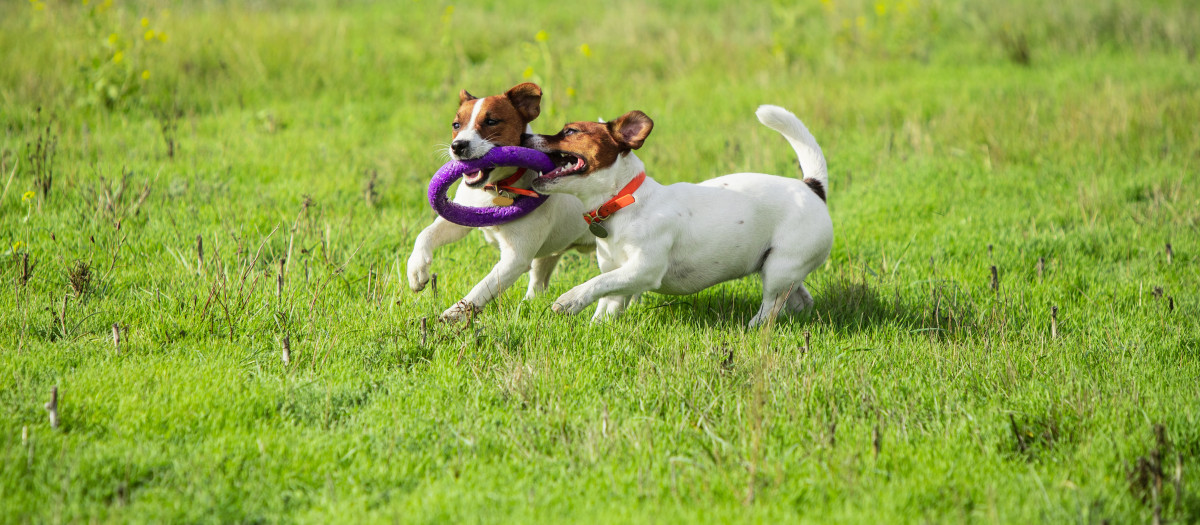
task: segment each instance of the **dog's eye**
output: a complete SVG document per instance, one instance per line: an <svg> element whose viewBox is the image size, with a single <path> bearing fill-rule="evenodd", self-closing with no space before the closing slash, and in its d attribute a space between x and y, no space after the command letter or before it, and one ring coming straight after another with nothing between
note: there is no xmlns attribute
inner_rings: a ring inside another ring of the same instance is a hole
<svg viewBox="0 0 1200 525"><path fill-rule="evenodd" d="M452 124L452 128L455 130L457 130L461 128L461 124L458 122L453 122Z"/></svg>
<svg viewBox="0 0 1200 525"><path fill-rule="evenodd" d="M563 131L563 135L566 136L574 134L578 132L579 131L573 128L565 128Z"/></svg>
<svg viewBox="0 0 1200 525"><path fill-rule="evenodd" d="M500 123L500 121L495 119L490 118L486 118L484 122L485 126L492 126L496 125Z"/></svg>

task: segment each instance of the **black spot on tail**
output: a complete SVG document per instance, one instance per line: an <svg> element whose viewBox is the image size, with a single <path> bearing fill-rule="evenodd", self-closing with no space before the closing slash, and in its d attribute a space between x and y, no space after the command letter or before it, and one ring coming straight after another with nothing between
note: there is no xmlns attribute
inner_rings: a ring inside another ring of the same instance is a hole
<svg viewBox="0 0 1200 525"><path fill-rule="evenodd" d="M823 202L826 201L826 195L825 190L823 184L819 181L813 178L806 178L802 181L811 188L814 192Z"/></svg>

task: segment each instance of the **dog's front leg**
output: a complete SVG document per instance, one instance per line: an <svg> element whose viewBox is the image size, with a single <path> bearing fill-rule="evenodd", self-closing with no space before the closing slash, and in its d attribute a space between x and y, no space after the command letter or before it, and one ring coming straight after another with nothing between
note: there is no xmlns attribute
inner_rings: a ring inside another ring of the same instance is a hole
<svg viewBox="0 0 1200 525"><path fill-rule="evenodd" d="M442 246L461 240L470 232L471 228L453 223L439 216L417 236L412 253L407 262L407 272L410 288L415 292L423 290L430 279L430 268L433 251Z"/></svg>
<svg viewBox="0 0 1200 525"><path fill-rule="evenodd" d="M501 259L492 269L487 276L476 285L461 301L445 311L441 316L443 320L458 320L463 318L473 310L479 310L511 286L523 274L530 269L532 258L536 251L527 246L501 243Z"/></svg>
<svg viewBox="0 0 1200 525"><path fill-rule="evenodd" d="M610 313L618 316L628 302L627 297L646 291L658 289L667 270L665 249L661 254L641 251L633 253L620 267L595 277L573 288L556 299L553 308L555 312L574 315L580 312L588 305L602 298L614 295L603 305L605 314L597 313L600 317L592 320L600 320Z"/></svg>

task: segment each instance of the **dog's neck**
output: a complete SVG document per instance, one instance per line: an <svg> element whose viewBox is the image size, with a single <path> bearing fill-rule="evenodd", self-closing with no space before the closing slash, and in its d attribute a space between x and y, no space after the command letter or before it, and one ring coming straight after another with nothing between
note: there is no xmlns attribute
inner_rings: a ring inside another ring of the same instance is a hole
<svg viewBox="0 0 1200 525"><path fill-rule="evenodd" d="M496 168L496 172L489 182L489 184L495 184L516 173L521 168L509 167ZM538 174L532 171L527 171L527 173L517 180L510 183L511 187L523 189L531 189L532 181ZM531 125L526 122L524 134L533 134ZM513 146L518 146L521 144L516 144Z"/></svg>
<svg viewBox="0 0 1200 525"><path fill-rule="evenodd" d="M575 194L582 202L587 209L594 209L602 205L617 194L638 175L645 172L645 164L630 150L629 152L620 155L615 163L611 166L588 175L589 183L585 188Z"/></svg>

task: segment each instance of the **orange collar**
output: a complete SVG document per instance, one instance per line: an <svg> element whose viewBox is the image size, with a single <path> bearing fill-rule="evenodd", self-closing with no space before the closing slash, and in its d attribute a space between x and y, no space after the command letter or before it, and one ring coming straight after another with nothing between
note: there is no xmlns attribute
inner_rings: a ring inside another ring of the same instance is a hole
<svg viewBox="0 0 1200 525"><path fill-rule="evenodd" d="M510 185L515 183L526 174L527 168L519 168L514 174L494 184L489 184L484 186L484 190L491 190L499 192L504 191L519 195L531 197L538 197L541 195L536 192L528 189L516 188Z"/></svg>
<svg viewBox="0 0 1200 525"><path fill-rule="evenodd" d="M634 203L635 199L632 194L637 190L646 178L645 172L641 172L634 178L611 199L599 207L583 215L586 222L590 225L606 220L615 212Z"/></svg>

